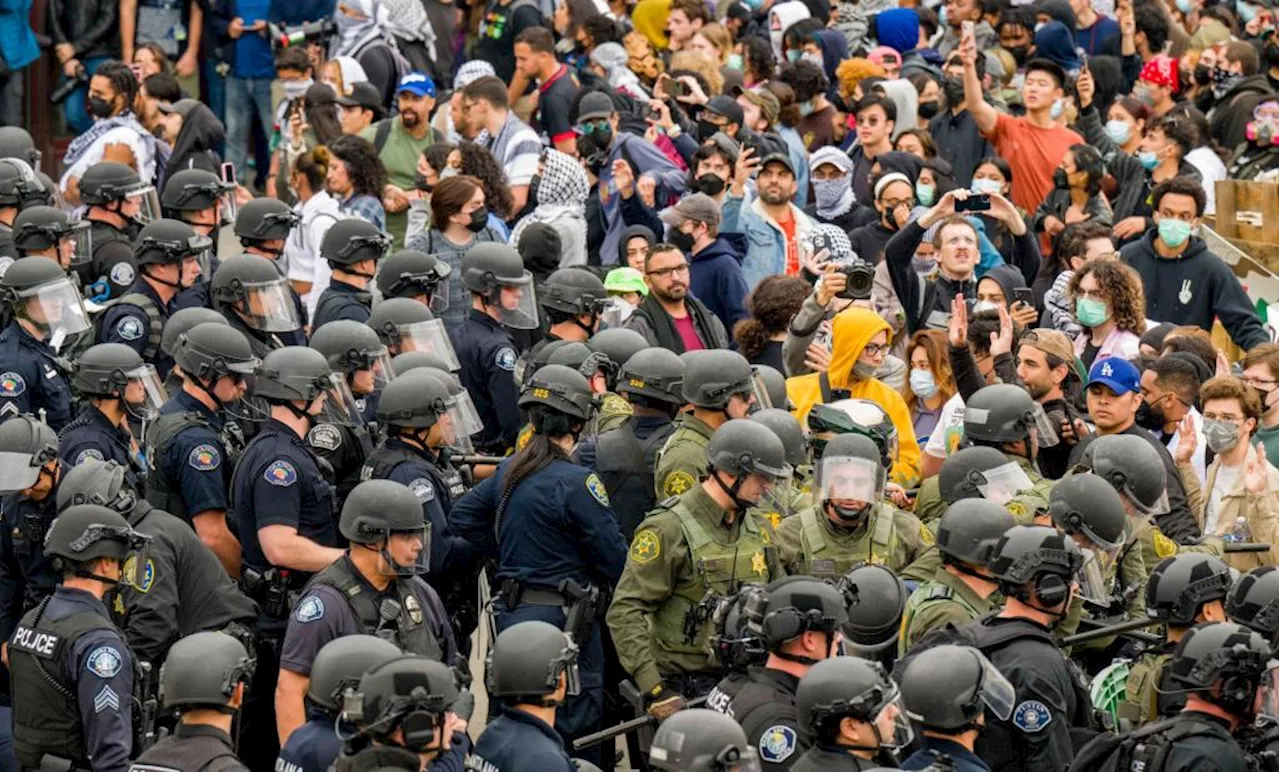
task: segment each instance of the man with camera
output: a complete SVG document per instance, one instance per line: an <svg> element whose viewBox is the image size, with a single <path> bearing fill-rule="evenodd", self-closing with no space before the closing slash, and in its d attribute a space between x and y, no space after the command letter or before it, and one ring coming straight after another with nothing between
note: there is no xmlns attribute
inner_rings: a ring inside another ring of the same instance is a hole
<svg viewBox="0 0 1280 772"><path fill-rule="evenodd" d="M745 300L749 292L741 267L742 253L727 238L719 233L721 221L721 208L711 197L703 193L694 193L683 198L675 205L662 211L658 217L669 226L669 239L689 255L690 292L720 319L726 330L732 330L737 321L747 316Z"/></svg>
<svg viewBox="0 0 1280 772"><path fill-rule="evenodd" d="M902 303L909 334L923 328L947 330L951 302L958 294L969 300L976 296L975 269L980 259L978 229L963 214L970 212L981 212L1003 223L1015 237L1010 262L1021 271L1028 285L1034 280L1041 263L1039 248L1018 211L1010 201L997 193L974 194L964 188L947 192L936 205L913 222L907 223L890 239L885 248L885 256L894 290ZM938 224L933 239L937 260L937 276L931 279L920 276L912 267L912 260L925 232Z"/></svg>

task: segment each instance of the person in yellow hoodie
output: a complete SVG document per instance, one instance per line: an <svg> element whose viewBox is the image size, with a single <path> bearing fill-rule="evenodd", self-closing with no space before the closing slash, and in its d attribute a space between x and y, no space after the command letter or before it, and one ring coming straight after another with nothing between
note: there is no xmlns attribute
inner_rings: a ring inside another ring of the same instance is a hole
<svg viewBox="0 0 1280 772"><path fill-rule="evenodd" d="M827 371L794 377L787 380L787 394L795 406L794 414L803 427L807 424L807 415L814 405L846 398L868 399L879 404L891 418L898 433L898 455L891 470L891 479L907 488L913 486L919 478L921 459L909 411L900 393L875 378L873 374L882 363L888 350L891 333L890 326L876 313L867 309L852 307L837 314L832 321L832 353Z"/></svg>

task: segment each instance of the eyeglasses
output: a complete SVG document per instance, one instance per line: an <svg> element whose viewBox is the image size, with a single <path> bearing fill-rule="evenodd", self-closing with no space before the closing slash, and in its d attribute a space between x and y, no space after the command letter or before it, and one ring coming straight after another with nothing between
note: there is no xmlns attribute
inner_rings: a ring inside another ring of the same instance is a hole
<svg viewBox="0 0 1280 772"><path fill-rule="evenodd" d="M1266 391L1270 391L1280 385L1280 382L1275 379L1263 379L1255 377L1245 377L1241 379L1246 385Z"/></svg>
<svg viewBox="0 0 1280 772"><path fill-rule="evenodd" d="M890 348L890 344L880 344L868 343L863 350L864 354L873 357L879 356L888 352Z"/></svg>
<svg viewBox="0 0 1280 772"><path fill-rule="evenodd" d="M667 268L657 269L645 272L647 275L661 278L665 278L673 274L683 275L687 275L689 271L689 267L686 263L681 265Z"/></svg>

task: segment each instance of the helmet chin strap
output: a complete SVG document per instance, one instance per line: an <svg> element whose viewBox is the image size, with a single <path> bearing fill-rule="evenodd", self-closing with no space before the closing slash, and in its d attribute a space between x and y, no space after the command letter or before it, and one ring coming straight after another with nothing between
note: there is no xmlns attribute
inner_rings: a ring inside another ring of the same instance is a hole
<svg viewBox="0 0 1280 772"><path fill-rule="evenodd" d="M841 521L843 526L851 530L855 530L863 525L868 518L871 507L870 503L864 508L860 510L850 510L836 505L834 501L828 500L828 503L837 516ZM850 517L847 513L853 511L855 516Z"/></svg>
<svg viewBox="0 0 1280 772"><path fill-rule="evenodd" d="M740 498L738 495L742 484L745 479L745 475L739 476L732 485L726 485L720 476L719 470L712 471L712 477L723 492L733 500L736 510L740 512L744 512L754 506L754 502L750 502Z"/></svg>

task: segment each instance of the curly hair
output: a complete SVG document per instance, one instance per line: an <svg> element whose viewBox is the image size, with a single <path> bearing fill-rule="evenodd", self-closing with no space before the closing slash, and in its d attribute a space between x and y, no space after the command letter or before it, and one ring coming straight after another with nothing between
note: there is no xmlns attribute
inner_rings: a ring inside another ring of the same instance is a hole
<svg viewBox="0 0 1280 772"><path fill-rule="evenodd" d="M678 51L671 56L669 67L672 72L685 70L700 76L710 89L707 93L708 97L721 94L724 86L724 78L719 69L720 63L700 52L694 51Z"/></svg>
<svg viewBox="0 0 1280 772"><path fill-rule="evenodd" d="M387 183L387 172L376 150L370 142L358 136L352 135L344 135L333 140L328 146L329 153L334 159L344 163L348 177L352 183L354 195L370 195L381 200L382 193Z"/></svg>
<svg viewBox="0 0 1280 772"><path fill-rule="evenodd" d="M1080 284L1085 276L1093 275L1111 309L1111 316L1118 328L1140 336L1145 332L1145 297L1142 283L1137 273L1130 267L1119 261L1093 261L1084 265L1073 276L1068 287L1068 294L1073 304L1080 291Z"/></svg>
<svg viewBox="0 0 1280 772"><path fill-rule="evenodd" d="M748 36L743 43L743 54L745 65L745 74L751 76L748 80L756 82L773 81L777 64L770 41L757 36Z"/></svg>
<svg viewBox="0 0 1280 772"><path fill-rule="evenodd" d="M110 83L113 92L121 96L123 106L120 113L130 112L133 110L141 86L129 66L118 60L109 60L102 63L93 74L92 78L102 78Z"/></svg>
<svg viewBox="0 0 1280 772"><path fill-rule="evenodd" d="M807 102L826 92L829 86L828 80L821 67L806 60L801 60L787 65L779 73L779 80L788 85L794 90L796 101L801 102Z"/></svg>
<svg viewBox="0 0 1280 772"><path fill-rule="evenodd" d="M800 309L811 288L803 279L781 275L768 276L761 281L747 299L747 305L750 316L739 321L734 328L733 335L740 353L750 361L754 361L764 350L771 336L785 332L791 320Z"/></svg>
<svg viewBox="0 0 1280 772"><path fill-rule="evenodd" d="M836 69L836 76L841 90L848 95L853 95L861 81L869 77L877 77L884 78L887 74L881 66L864 57L855 57L841 62Z"/></svg>
<svg viewBox="0 0 1280 772"><path fill-rule="evenodd" d="M486 203L490 210L501 219L506 220L511 216L513 201L504 170L489 150L479 145L469 142L461 142L458 146L462 159L461 173L478 179L484 191Z"/></svg>
<svg viewBox="0 0 1280 772"><path fill-rule="evenodd" d="M928 359L931 372L938 389L938 395L943 403L947 402L954 394L956 390L948 354L949 346L944 332L940 330L917 330L911 337L906 347L907 363L909 369L911 355L917 347L923 348ZM914 412L919 399L911 389L908 378L902 386L902 394L909 410Z"/></svg>
<svg viewBox="0 0 1280 772"><path fill-rule="evenodd" d="M429 166L438 173L444 170L447 165L449 155L458 147L450 142L435 142L422 152Z"/></svg>
<svg viewBox="0 0 1280 772"><path fill-rule="evenodd" d="M1254 419L1256 432L1263 410L1255 390L1233 375L1224 375L1215 377L1204 383L1200 390L1199 396L1201 406L1211 400L1233 399L1238 402L1245 420Z"/></svg>

